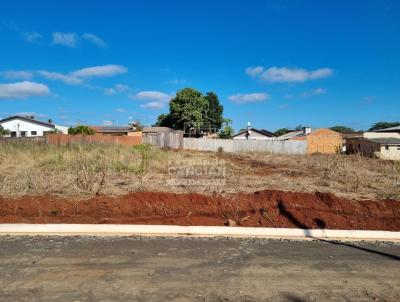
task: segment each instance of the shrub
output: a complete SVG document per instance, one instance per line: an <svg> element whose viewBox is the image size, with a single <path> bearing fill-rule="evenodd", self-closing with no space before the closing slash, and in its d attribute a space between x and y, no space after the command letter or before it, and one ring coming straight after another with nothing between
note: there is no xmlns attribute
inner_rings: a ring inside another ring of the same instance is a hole
<svg viewBox="0 0 400 302"><path fill-rule="evenodd" d="M81 125L78 126L69 128L68 130L68 134L73 135L82 134L89 135L93 135L96 133L95 130L87 126Z"/></svg>

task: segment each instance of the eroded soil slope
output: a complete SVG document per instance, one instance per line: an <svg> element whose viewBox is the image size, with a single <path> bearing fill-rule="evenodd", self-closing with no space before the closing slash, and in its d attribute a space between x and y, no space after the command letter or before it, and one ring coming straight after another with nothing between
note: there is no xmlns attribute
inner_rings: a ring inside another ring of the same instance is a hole
<svg viewBox="0 0 400 302"><path fill-rule="evenodd" d="M316 192L312 194L267 190L249 194L241 193L229 198L218 196L209 196L192 193L188 194L180 194L153 192L140 192L114 198L103 196L96 197L86 200L75 200L58 198L53 196L31 197L25 197L18 199L10 199L0 198L0 223L102 223L125 224L164 224L187 225L230 225L274 227L290 227L309 228L386 230L400 231L400 207L398 201L356 201L340 198L330 194Z"/></svg>

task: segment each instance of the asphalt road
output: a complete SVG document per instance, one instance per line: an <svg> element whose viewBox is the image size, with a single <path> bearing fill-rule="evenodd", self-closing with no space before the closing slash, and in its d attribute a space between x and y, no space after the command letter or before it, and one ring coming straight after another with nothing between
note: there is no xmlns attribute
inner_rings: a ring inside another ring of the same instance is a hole
<svg viewBox="0 0 400 302"><path fill-rule="evenodd" d="M0 237L0 301L192 301L400 301L400 245L388 244L358 244L344 245L325 242L297 242L260 239L192 238L95 237Z"/></svg>

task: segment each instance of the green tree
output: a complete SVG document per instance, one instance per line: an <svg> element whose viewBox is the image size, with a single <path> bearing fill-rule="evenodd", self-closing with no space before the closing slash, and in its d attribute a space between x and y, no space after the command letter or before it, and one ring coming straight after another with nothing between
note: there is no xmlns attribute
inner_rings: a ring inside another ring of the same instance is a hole
<svg viewBox="0 0 400 302"><path fill-rule="evenodd" d="M328 129L341 133L352 133L357 132L352 128L348 127L339 125L331 127Z"/></svg>
<svg viewBox="0 0 400 302"><path fill-rule="evenodd" d="M274 132L275 135L280 136L290 132L290 130L286 128L281 128L277 130Z"/></svg>
<svg viewBox="0 0 400 302"><path fill-rule="evenodd" d="M400 126L400 122L378 122L374 124L373 124L369 131L372 131L379 130L387 128Z"/></svg>
<svg viewBox="0 0 400 302"><path fill-rule="evenodd" d="M177 92L176 96L170 101L170 114L169 112L172 127L176 129L183 130L186 124L187 127L193 127L197 129L204 127L205 118L208 111L208 101L202 94L202 93L192 88L186 88Z"/></svg>
<svg viewBox="0 0 400 302"><path fill-rule="evenodd" d="M220 130L219 134L219 138L224 139L231 139L233 135L234 131L231 125L232 124L232 120L230 119L223 119L223 126L222 130Z"/></svg>
<svg viewBox="0 0 400 302"><path fill-rule="evenodd" d="M221 129L224 120L223 117L223 106L220 104L218 96L213 92L208 92L205 97L207 99L208 103L208 111L206 115L208 117L209 125L210 123L211 132L216 132Z"/></svg>
<svg viewBox="0 0 400 302"><path fill-rule="evenodd" d="M157 121L155 124L155 126L170 127L174 126L173 125L173 123L172 116L169 114L162 114L158 116Z"/></svg>
<svg viewBox="0 0 400 302"><path fill-rule="evenodd" d="M83 125L79 125L79 126L69 128L68 130L68 134L73 135L82 134L89 135L93 135L96 133L95 130L87 126Z"/></svg>
<svg viewBox="0 0 400 302"><path fill-rule="evenodd" d="M9 130L5 129L0 125L0 137L7 135L10 133Z"/></svg>

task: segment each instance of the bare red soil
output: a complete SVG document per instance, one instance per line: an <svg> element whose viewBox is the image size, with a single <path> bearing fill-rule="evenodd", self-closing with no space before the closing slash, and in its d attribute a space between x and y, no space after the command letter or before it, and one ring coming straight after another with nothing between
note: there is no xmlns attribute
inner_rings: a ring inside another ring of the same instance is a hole
<svg viewBox="0 0 400 302"><path fill-rule="evenodd" d="M197 194L180 194L153 192L141 192L113 198L101 196L81 201L58 198L53 196L31 197L25 197L18 199L10 199L0 198L0 223L43 223L138 224L200 225L213 225L217 226L228 225L271 227L321 228L336 229L382 230L400 231L400 201L352 201L337 197L331 194L317 192L313 194L267 190L248 194L242 193L230 198L218 196L208 196Z"/></svg>

